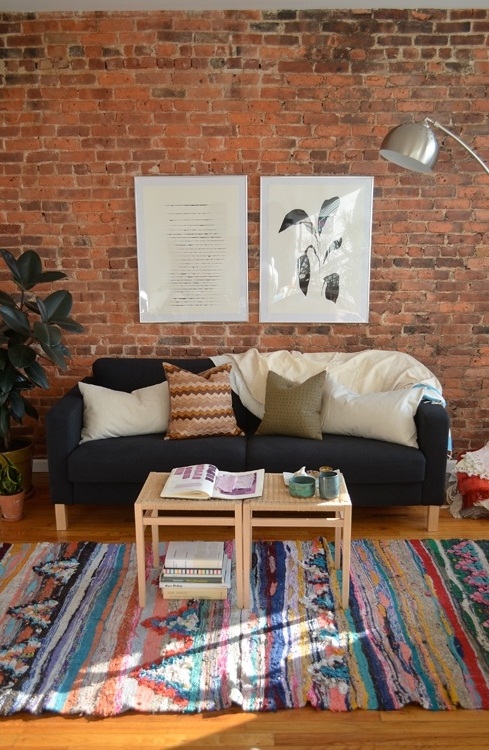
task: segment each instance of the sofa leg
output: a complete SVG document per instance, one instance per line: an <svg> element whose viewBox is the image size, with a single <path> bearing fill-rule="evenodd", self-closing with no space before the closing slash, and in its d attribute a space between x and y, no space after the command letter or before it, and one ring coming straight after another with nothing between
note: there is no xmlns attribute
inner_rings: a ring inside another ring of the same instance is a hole
<svg viewBox="0 0 489 750"><path fill-rule="evenodd" d="M54 506L55 510L56 528L59 531L66 531L68 527L68 514L67 505L61 504L55 504Z"/></svg>
<svg viewBox="0 0 489 750"><path fill-rule="evenodd" d="M427 530L430 532L438 532L438 527L440 506L428 506L427 515Z"/></svg>

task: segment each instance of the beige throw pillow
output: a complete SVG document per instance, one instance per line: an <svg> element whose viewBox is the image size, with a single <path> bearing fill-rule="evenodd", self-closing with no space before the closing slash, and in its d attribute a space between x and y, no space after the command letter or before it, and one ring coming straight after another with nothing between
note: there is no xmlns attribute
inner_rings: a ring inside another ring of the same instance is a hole
<svg viewBox="0 0 489 750"><path fill-rule="evenodd" d="M264 417L256 433L258 435L277 434L321 440L321 409L322 393L325 376L325 371L321 372L299 384L293 382L270 370L267 376Z"/></svg>
<svg viewBox="0 0 489 750"><path fill-rule="evenodd" d="M170 400L170 419L166 439L184 439L197 437L222 435L235 436L243 434L237 425L232 404L232 395L229 376L231 364L217 366L198 374L193 373L168 363L162 363L169 386Z"/></svg>
<svg viewBox="0 0 489 750"><path fill-rule="evenodd" d="M390 391L359 394L339 384L332 377L327 377L325 382L322 421L322 429L323 433L342 434L381 440L418 448L417 433L414 416L424 391L420 388L409 388Z"/></svg>
<svg viewBox="0 0 489 750"><path fill-rule="evenodd" d="M92 440L134 435L166 432L168 423L170 401L169 401L168 384L164 382L151 386L135 390L131 393L114 390L88 383L80 382L79 387L84 401L83 424L80 443Z"/></svg>

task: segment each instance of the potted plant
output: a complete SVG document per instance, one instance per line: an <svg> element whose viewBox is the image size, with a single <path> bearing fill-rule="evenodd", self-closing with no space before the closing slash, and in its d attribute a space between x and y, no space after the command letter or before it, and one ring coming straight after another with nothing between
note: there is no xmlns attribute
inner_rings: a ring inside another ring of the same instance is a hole
<svg viewBox="0 0 489 750"><path fill-rule="evenodd" d="M0 470L0 507L3 521L17 521L22 519L25 494L23 479L22 474L9 458L8 456L2 453L0 456L1 461Z"/></svg>
<svg viewBox="0 0 489 750"><path fill-rule="evenodd" d="M7 250L0 250L0 254L9 271L13 289L12 293L0 289L0 452L9 454L9 458L23 472L26 494L31 493L32 449L28 441L14 441L12 434L13 423L21 424L26 415L38 420L38 412L25 396L25 392L38 387L46 389L50 386L43 362L50 362L65 372L70 355L69 349L63 343L63 330L72 333L82 332L84 328L70 317L73 300L69 291L58 290L42 297L33 292L37 286L67 278L63 271L44 271L38 253L32 250L25 251L17 259Z"/></svg>

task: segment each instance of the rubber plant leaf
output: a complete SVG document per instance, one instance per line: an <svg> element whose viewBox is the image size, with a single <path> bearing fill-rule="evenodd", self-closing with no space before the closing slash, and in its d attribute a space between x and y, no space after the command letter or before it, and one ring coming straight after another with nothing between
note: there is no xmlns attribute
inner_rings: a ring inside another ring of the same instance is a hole
<svg viewBox="0 0 489 750"><path fill-rule="evenodd" d="M57 318L56 321L56 325L65 330L71 332L79 333L85 330L84 326L75 321L71 318L63 318L65 319Z"/></svg>
<svg viewBox="0 0 489 750"><path fill-rule="evenodd" d="M9 401L10 411L11 416L17 423L21 424L26 413L24 400L21 395L14 391L12 391Z"/></svg>
<svg viewBox="0 0 489 750"><path fill-rule="evenodd" d="M30 329L29 322L25 314L20 310L1 305L0 308L0 314L7 326L17 333L26 338L30 336Z"/></svg>
<svg viewBox="0 0 489 750"><path fill-rule="evenodd" d="M62 336L61 332L58 327L37 321L33 324L33 331L36 337L43 347L45 346L52 347L57 345L60 343Z"/></svg>
<svg viewBox="0 0 489 750"><path fill-rule="evenodd" d="M21 285L24 289L29 290L38 284L50 282L66 278L66 274L59 271L43 271L41 259L37 253L30 250L22 254L17 260L17 266L21 281Z"/></svg>
<svg viewBox="0 0 489 750"><path fill-rule="evenodd" d="M4 366L0 371L0 392L2 398L5 393L4 401L7 399L9 394L18 378L18 374L16 369L9 363L8 366ZM0 406L1 404L1 398L0 399Z"/></svg>
<svg viewBox="0 0 489 750"><path fill-rule="evenodd" d="M43 350L50 360L58 366L62 371L66 371L67 367L66 359L67 359L66 351L65 347L59 346L50 346L41 342L40 342Z"/></svg>
<svg viewBox="0 0 489 750"><path fill-rule="evenodd" d="M11 363L16 369L23 369L31 365L36 360L37 354L32 348L23 344L17 344L10 347L8 351L8 356Z"/></svg>
<svg viewBox="0 0 489 750"><path fill-rule="evenodd" d="M64 290L60 290L54 292L46 297L43 301L37 298L38 305L43 302L46 316L46 322L56 321L61 318L64 319L68 317L72 309L73 301L71 293Z"/></svg>
<svg viewBox="0 0 489 750"><path fill-rule="evenodd" d="M306 225L310 230L312 232L314 232L314 227L308 215L304 210L300 209L295 209L286 214L283 220L282 224L279 230L279 233L287 229L292 226L302 223Z"/></svg>
<svg viewBox="0 0 489 750"><path fill-rule="evenodd" d="M35 419L39 419L39 415L37 411L33 405L26 399L22 396L21 395L22 401L23 399L24 405L25 413L29 416Z"/></svg>
<svg viewBox="0 0 489 750"><path fill-rule="evenodd" d="M45 369L36 361L30 365L25 368L25 374L34 385L45 389L49 389L49 384ZM26 412L30 413L27 407L26 405Z"/></svg>
<svg viewBox="0 0 489 750"><path fill-rule="evenodd" d="M11 307L15 307L15 302L13 298L8 294L6 292L0 291L0 305L6 305Z"/></svg>

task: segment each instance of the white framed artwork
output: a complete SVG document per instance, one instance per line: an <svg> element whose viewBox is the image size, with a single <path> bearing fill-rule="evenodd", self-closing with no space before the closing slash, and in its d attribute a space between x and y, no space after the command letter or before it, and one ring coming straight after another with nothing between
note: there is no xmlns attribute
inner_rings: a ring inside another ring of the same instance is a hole
<svg viewBox="0 0 489 750"><path fill-rule="evenodd" d="M135 178L135 193L140 322L248 321L248 250L247 227L247 176L144 176Z"/></svg>
<svg viewBox="0 0 489 750"><path fill-rule="evenodd" d="M353 176L297 176L293 177L262 177L260 184L261 223L260 230L260 322L292 322L359 323L368 322L369 304L373 186L373 177Z"/></svg>

